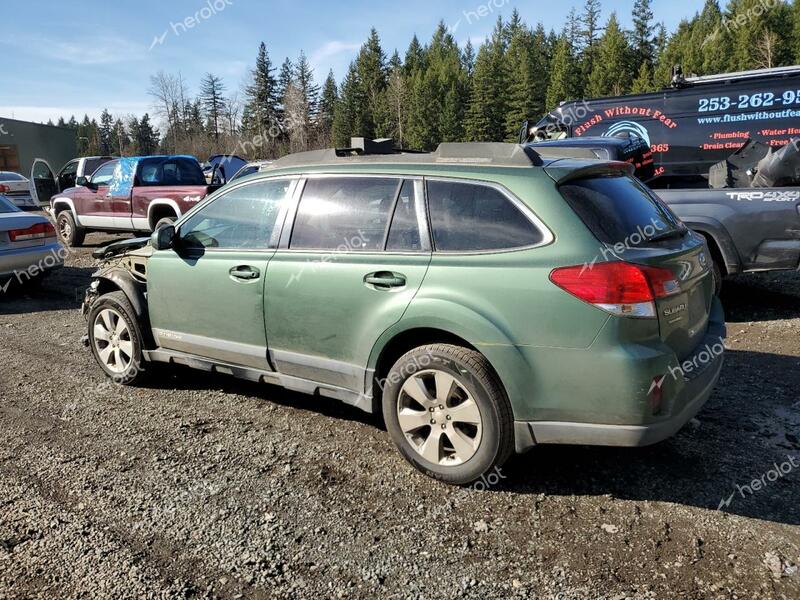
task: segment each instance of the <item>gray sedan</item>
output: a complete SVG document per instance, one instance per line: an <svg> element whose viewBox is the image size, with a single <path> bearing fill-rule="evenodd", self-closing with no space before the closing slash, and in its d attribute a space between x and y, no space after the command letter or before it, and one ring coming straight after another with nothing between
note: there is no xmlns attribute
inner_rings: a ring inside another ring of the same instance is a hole
<svg viewBox="0 0 800 600"><path fill-rule="evenodd" d="M39 281L51 271L63 266L66 250L57 240L55 229L48 219L40 215L23 212L4 196L0 194L0 293L5 292L14 281L21 284Z"/></svg>

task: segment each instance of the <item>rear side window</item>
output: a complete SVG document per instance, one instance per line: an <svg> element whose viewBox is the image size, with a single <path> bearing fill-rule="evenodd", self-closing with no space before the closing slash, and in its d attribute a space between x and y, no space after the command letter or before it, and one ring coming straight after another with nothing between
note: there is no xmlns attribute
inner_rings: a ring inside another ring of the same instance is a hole
<svg viewBox="0 0 800 600"><path fill-rule="evenodd" d="M683 229L680 221L639 182L628 176L610 176L583 179L569 182L560 186L560 192L570 206L595 236L603 243L613 245L627 242L635 234L640 237L650 238Z"/></svg>
<svg viewBox="0 0 800 600"><path fill-rule="evenodd" d="M206 181L203 172L196 160L180 157L172 158L148 158L140 161L137 179L137 186L168 186L179 185L206 186Z"/></svg>
<svg viewBox="0 0 800 600"><path fill-rule="evenodd" d="M403 184L395 206L386 246L387 251L417 252L422 250L422 244L420 234L417 199L414 187L414 181L406 180Z"/></svg>
<svg viewBox="0 0 800 600"><path fill-rule="evenodd" d="M461 252L515 249L535 245L543 241L543 234L508 197L495 188L480 184L456 182L428 181L427 186L429 210L435 249L439 251Z"/></svg>
<svg viewBox="0 0 800 600"><path fill-rule="evenodd" d="M298 208L290 244L291 249L365 251L383 251L385 234L400 181L393 178L361 177L310 178L306 183Z"/></svg>

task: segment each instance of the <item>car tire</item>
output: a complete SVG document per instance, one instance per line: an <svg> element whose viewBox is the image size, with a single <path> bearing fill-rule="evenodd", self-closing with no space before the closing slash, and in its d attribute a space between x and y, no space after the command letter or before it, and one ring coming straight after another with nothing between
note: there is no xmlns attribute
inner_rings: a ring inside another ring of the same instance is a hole
<svg viewBox="0 0 800 600"><path fill-rule="evenodd" d="M141 332L134 309L124 292L114 291L99 297L92 305L88 315L88 330L89 344L98 363L108 377L122 385L131 385L141 382L146 376L145 364L142 351L143 345Z"/></svg>
<svg viewBox="0 0 800 600"><path fill-rule="evenodd" d="M417 348L403 355L389 371L383 393L383 413L388 432L399 451L413 466L426 475L450 484L467 485L500 468L513 452L514 442L513 416L510 404L501 384L485 357L475 350L448 344L434 344Z"/></svg>
<svg viewBox="0 0 800 600"><path fill-rule="evenodd" d="M714 295L719 296L721 292L723 284L723 277L721 268L716 260L712 260L712 276Z"/></svg>
<svg viewBox="0 0 800 600"><path fill-rule="evenodd" d="M165 217L158 220L155 225L153 231L157 231L162 227L166 225L171 225L175 223L176 219L175 217Z"/></svg>
<svg viewBox="0 0 800 600"><path fill-rule="evenodd" d="M78 247L82 245L85 239L86 230L78 226L70 210L64 210L57 214L56 221L58 236L62 243L69 247Z"/></svg>

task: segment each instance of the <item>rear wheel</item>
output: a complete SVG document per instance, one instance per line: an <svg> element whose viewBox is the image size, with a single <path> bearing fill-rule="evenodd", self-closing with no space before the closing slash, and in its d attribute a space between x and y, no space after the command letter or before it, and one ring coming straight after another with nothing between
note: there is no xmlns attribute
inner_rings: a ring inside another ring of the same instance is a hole
<svg viewBox="0 0 800 600"><path fill-rule="evenodd" d="M721 268L716 260L712 259L712 267L713 281L714 291L715 295L719 296L720 295L723 283L723 277Z"/></svg>
<svg viewBox="0 0 800 600"><path fill-rule="evenodd" d="M134 309L123 292L115 291L102 296L95 301L89 312L88 325L90 346L97 361L108 377L121 385L130 385L143 380L145 373L144 368L142 336Z"/></svg>
<svg viewBox="0 0 800 600"><path fill-rule="evenodd" d="M64 210L58 214L56 221L58 234L61 240L66 246L73 247L81 246L85 240L86 230L78 226L70 210Z"/></svg>
<svg viewBox="0 0 800 600"><path fill-rule="evenodd" d="M400 358L389 372L383 396L383 411L388 430L395 444L406 459L420 471L431 477L457 485L468 484L502 465L513 451L513 419L510 405L500 384L485 358L475 350L447 344L435 344L414 349Z"/></svg>
<svg viewBox="0 0 800 600"><path fill-rule="evenodd" d="M177 220L173 217L165 217L158 220L154 228L154 232L158 230L162 227L167 225L171 225Z"/></svg>

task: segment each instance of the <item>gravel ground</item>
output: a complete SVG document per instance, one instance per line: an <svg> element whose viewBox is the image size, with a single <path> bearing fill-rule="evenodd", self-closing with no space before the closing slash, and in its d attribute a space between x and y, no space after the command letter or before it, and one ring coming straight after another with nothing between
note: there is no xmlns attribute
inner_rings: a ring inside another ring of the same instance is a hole
<svg viewBox="0 0 800 600"><path fill-rule="evenodd" d="M143 389L109 385L79 339L86 329L78 305L93 269L90 248L78 250L41 290L11 290L0 303L0 598L152 597L421 598L491 597L584 598L800 598L800 417L800 273L747 276L728 281L722 297L729 317L729 354L718 388L699 417L670 441L644 449L541 447L510 461L492 481L465 489L443 486L413 471L393 448L386 432L370 416L327 400L178 368Z"/></svg>

